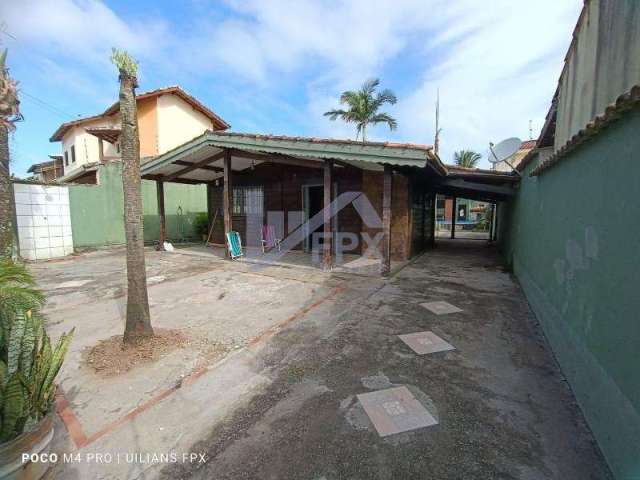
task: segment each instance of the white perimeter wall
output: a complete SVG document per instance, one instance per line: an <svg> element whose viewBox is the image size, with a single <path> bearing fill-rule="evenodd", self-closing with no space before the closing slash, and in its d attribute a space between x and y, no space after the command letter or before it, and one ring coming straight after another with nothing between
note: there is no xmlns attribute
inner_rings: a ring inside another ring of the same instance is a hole
<svg viewBox="0 0 640 480"><path fill-rule="evenodd" d="M73 253L73 244L70 215L68 187L62 186L46 186L15 183L14 188L19 244L21 257L30 260L42 260L64 256Z"/></svg>

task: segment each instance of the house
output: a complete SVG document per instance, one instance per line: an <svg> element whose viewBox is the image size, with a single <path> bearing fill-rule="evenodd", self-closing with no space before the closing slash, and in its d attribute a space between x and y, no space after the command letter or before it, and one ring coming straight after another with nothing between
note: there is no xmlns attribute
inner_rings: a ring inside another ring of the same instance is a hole
<svg viewBox="0 0 640 480"><path fill-rule="evenodd" d="M47 183L55 181L64 175L63 164L63 157L59 155L50 155L51 161L31 165L27 172L32 174L35 179L41 182Z"/></svg>
<svg viewBox="0 0 640 480"><path fill-rule="evenodd" d="M207 184L209 216L213 225L213 242L224 246L226 233L237 230L245 246L259 246L261 227L266 224L273 225L283 240L283 250L299 250L311 253L322 251L324 268L331 269L336 255L350 253L380 259L382 274L390 274L391 260L405 261L422 252L434 242L435 193L490 202L502 200L513 194L513 185L518 182L518 176L509 172L449 170L430 146L424 145L356 141L209 131L145 163L141 169L142 178L157 181L159 199L163 197L164 183Z"/></svg>
<svg viewBox="0 0 640 480"><path fill-rule="evenodd" d="M640 3L636 0L600 1L587 0L578 19L545 123L534 147L517 166L521 179L514 201L499 205L502 250L520 283L594 435L617 480L640 478L640 348L639 296L640 274L638 251L640 240L638 192L640 137Z"/></svg>
<svg viewBox="0 0 640 480"><path fill-rule="evenodd" d="M226 130L229 126L224 120L195 98L190 95L178 86L171 86L136 95L141 157L150 157L164 153L208 130L215 131ZM119 102L116 102L100 114L67 122L59 126L50 139L51 142L61 142L61 155L63 159L63 175L60 181L67 182L96 184L97 178L98 164L120 160L120 147L119 143L120 125Z"/></svg>

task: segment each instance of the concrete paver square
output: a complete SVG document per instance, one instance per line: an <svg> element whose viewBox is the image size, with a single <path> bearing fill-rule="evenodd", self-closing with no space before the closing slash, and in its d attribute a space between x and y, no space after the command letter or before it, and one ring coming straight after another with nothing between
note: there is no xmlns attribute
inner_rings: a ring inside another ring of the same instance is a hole
<svg viewBox="0 0 640 480"><path fill-rule="evenodd" d="M463 310L445 301L434 301L432 302L421 303L420 305L437 315L461 312Z"/></svg>
<svg viewBox="0 0 640 480"><path fill-rule="evenodd" d="M456 348L432 332L430 331L425 331L423 332L419 332L408 334L399 335L399 338L411 348L416 353L420 355L453 350Z"/></svg>
<svg viewBox="0 0 640 480"><path fill-rule="evenodd" d="M357 395L358 399L381 437L425 427L436 425L438 422L412 394L407 387L403 386Z"/></svg>

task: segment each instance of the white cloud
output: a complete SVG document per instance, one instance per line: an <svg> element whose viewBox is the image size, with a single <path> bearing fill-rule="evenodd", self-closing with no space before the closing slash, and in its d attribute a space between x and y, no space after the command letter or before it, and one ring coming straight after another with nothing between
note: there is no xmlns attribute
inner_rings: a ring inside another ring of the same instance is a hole
<svg viewBox="0 0 640 480"><path fill-rule="evenodd" d="M149 21L142 25L127 23L101 2L96 0L28 0L17 2L7 2L3 7L3 18L9 32L21 42L36 44L50 52L54 50L69 57L73 57L80 64L101 61L108 62L108 55L95 56L97 52L109 52L112 46L123 47L138 55L147 55L159 49L164 27L163 22Z"/></svg>
<svg viewBox="0 0 640 480"><path fill-rule="evenodd" d="M370 131L372 138L387 138L430 144L433 139L434 107L437 87L441 94L442 157L447 162L455 149L472 148L483 153L488 142L515 135L528 137L528 121L533 119L536 135L549 105L582 0L496 0L488 3L475 0L328 0L306 1L282 0L227 0L225 10L216 2L201 0L177 22L150 17L131 21L122 18L98 0L30 0L3 5L3 16L10 32L22 42L33 44L44 54L91 67L85 85L113 78L112 68L107 65L110 46L124 46L144 62L141 81L149 85L159 73L171 83L182 83L187 74L203 80L213 76L225 82L240 111L253 118L229 119L233 124L271 130L272 108L284 112L292 118L287 133L296 133L296 129L326 136L353 137L353 128L324 118L321 113L336 106L341 90L358 87L367 77L382 76L382 86L396 88L383 74L395 65L409 62L398 105L386 109L398 117L399 131L391 133L382 128ZM299 107L299 98L292 100L285 88L293 82L306 92L305 106Z"/></svg>
<svg viewBox="0 0 640 480"><path fill-rule="evenodd" d="M475 0L332 1L303 2L254 0L228 2L240 19L230 19L209 27L215 39L207 51L212 52L212 65L223 64L246 81L277 88L278 79L289 73L321 66L321 73L308 82L307 129L315 129L319 135L353 136L353 128L322 118L322 113L336 105L339 92L347 88L357 88L366 77L377 76L387 63L401 61L409 47L423 52L414 67L413 89L391 110L398 118L400 130L391 134L385 128L371 131L373 136L432 144L436 89L441 89L442 158L449 161L455 149L472 148L484 153L488 142L515 135L528 139L529 119L533 122L535 136L541 126L552 95L581 5L581 0L559 2L552 0L528 1L498 0L488 3Z"/></svg>
<svg viewBox="0 0 640 480"><path fill-rule="evenodd" d="M493 2L491 10L475 2L455 2L463 13L456 15L456 22L439 32L438 39L458 39L447 45L444 61L432 66L429 78L420 85L414 93L400 102L398 115L399 123L403 125L401 136L405 139L433 142L434 107L437 89L441 91L441 157L447 162L451 160L454 151L461 148L472 148L484 154L489 142L512 136L528 137L529 119L534 123L534 138L538 133L551 100L562 65L562 60L571 38L571 33L581 5L581 1L559 2L552 0L533 2L516 2L505 0Z"/></svg>

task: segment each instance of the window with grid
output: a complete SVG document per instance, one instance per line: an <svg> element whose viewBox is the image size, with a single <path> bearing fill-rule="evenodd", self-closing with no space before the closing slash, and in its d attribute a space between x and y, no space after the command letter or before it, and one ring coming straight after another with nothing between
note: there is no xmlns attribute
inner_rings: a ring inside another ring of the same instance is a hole
<svg viewBox="0 0 640 480"><path fill-rule="evenodd" d="M232 214L240 216L253 215L263 215L264 196L263 187L259 186L257 187L234 187L233 191Z"/></svg>

